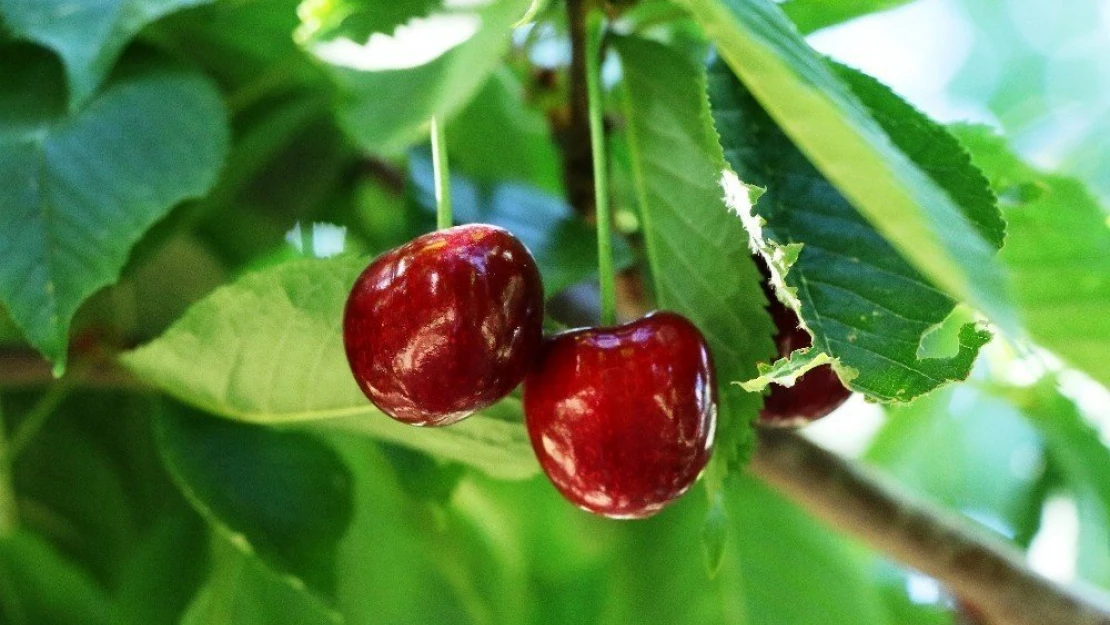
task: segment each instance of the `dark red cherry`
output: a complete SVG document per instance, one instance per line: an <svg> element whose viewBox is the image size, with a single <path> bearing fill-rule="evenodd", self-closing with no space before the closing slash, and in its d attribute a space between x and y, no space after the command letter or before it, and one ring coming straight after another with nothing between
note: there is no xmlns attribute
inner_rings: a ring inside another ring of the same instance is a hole
<svg viewBox="0 0 1110 625"><path fill-rule="evenodd" d="M357 278L345 307L344 341L351 370L364 393L379 408L399 421L417 425L448 425L499 400L520 383L542 344L543 294L541 278L533 257L521 242L505 230L490 225L465 225L426 234L375 259Z"/></svg>
<svg viewBox="0 0 1110 625"><path fill-rule="evenodd" d="M790 387L774 384L770 386L770 394L764 397L764 406L759 417L759 424L764 426L785 427L797 427L824 417L845 402L852 392L844 386L830 365L823 365L804 374ZM801 327L796 313L777 299L769 285L765 281L762 285L769 302L767 309L777 327L775 339L779 357L785 357L795 350L811 346L812 340L808 333ZM756 260L766 279L767 274L761 260Z"/></svg>
<svg viewBox="0 0 1110 625"><path fill-rule="evenodd" d="M709 459L716 424L717 392L711 356L699 329L678 313L659 312L622 326L572 330L546 340L537 363L524 382L524 403L527 428L535 452L546 474L567 500L588 511L615 518L640 518L652 515L691 487Z"/></svg>

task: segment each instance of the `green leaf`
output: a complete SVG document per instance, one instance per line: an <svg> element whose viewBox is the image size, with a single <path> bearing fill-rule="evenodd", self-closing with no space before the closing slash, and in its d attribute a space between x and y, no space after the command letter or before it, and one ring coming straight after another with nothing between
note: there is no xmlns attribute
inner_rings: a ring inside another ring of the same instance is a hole
<svg viewBox="0 0 1110 625"><path fill-rule="evenodd" d="M296 35L303 39L323 39L344 35L358 41L365 41L374 33L391 34L398 28L413 19L425 16L441 4L440 0L394 0L374 4L371 11L367 2L358 0L304 0L296 10L302 24Z"/></svg>
<svg viewBox="0 0 1110 625"><path fill-rule="evenodd" d="M1045 451L1040 435L1011 404L983 394L968 384L924 397L909 405L889 408L887 420L867 451L867 459L880 466L901 484L947 507L961 512L1026 547L1040 526L1041 509L1046 496Z"/></svg>
<svg viewBox="0 0 1110 625"><path fill-rule="evenodd" d="M70 108L76 110L88 101L105 79L130 40L145 27L164 16L184 8L207 3L212 0L101 0L94 2L69 2L65 0L0 0L0 14L14 38L39 44L56 52L64 62L69 89Z"/></svg>
<svg viewBox="0 0 1110 625"><path fill-rule="evenodd" d="M734 556L739 586L745 596L747 622L781 625L808 625L819 622L825 625L883 624L889 622L877 590L868 577L866 560L852 550L840 536L828 530L764 484L746 475L731 494L730 510L734 510L736 551Z"/></svg>
<svg viewBox="0 0 1110 625"><path fill-rule="evenodd" d="M1082 183L1074 179L1040 172L1027 165L1011 152L1004 140L983 127L961 126L953 129L972 154L975 162L989 177L1003 207L1008 224L1007 242L1000 256L1011 276L1011 288L1025 329L1033 340L1110 387L1110 324L1106 323L1106 311L1110 309L1110 224L1105 210Z"/></svg>
<svg viewBox="0 0 1110 625"><path fill-rule="evenodd" d="M703 503L687 497L651 519L616 528L617 535L611 541L618 549L617 558L601 575L605 585L604 623L666 623L670 624L739 623L786 625L860 625L884 625L888 623L881 597L869 579L868 561L856 554L842 538L823 527L766 486L742 474L725 490L732 528L719 572L708 580L698 544Z"/></svg>
<svg viewBox="0 0 1110 625"><path fill-rule="evenodd" d="M460 462L508 479L530 476L539 470L521 421L519 402L511 399L449 428L412 428L388 418L369 403L350 374L342 342L342 312L351 285L367 263L365 259L337 258L328 260L303 260L277 265L244 276L235 283L217 290L196 304L161 337L121 357L123 364L137 375L178 398L205 411L243 422L337 428L401 445Z"/></svg>
<svg viewBox="0 0 1110 625"><path fill-rule="evenodd" d="M815 351L829 355L841 379L853 389L883 401L910 400L949 382L966 378L980 348L991 335L971 324L960 327L957 354L947 358L918 358L922 338L933 333L950 315L957 302L938 290L901 255L806 158L720 60L710 68L710 98L725 154L741 179L767 188L751 215L745 215L752 237L772 268L779 297L797 311L814 340ZM911 146L924 141L930 151L910 150L928 173L969 207L965 209L994 241L1001 242L1001 223L986 184L954 140L869 78L853 77L853 84L858 84L897 144ZM760 388L770 381L792 381L794 373L803 372L820 353L810 353L803 361L777 363L747 387Z"/></svg>
<svg viewBox="0 0 1110 625"><path fill-rule="evenodd" d="M5 261L0 267L0 298L31 343L53 361L59 373L65 366L67 331L77 307L93 292L117 279L130 249L144 232L180 201L204 194L214 182L229 140L223 108L214 86L199 75L160 66L148 66L126 74L109 84L101 94L70 116L59 115L56 85L45 62L9 59L0 70L10 85L0 97L0 238Z"/></svg>
<svg viewBox="0 0 1110 625"><path fill-rule="evenodd" d="M0 615L5 623L12 625L36 625L44 623L63 625L109 625L117 622L115 608L105 594L86 573L60 553L50 544L34 534L22 531L0 538Z"/></svg>
<svg viewBox="0 0 1110 625"><path fill-rule="evenodd" d="M337 625L343 622L339 615L329 610L317 599L302 589L292 587L266 568L261 561L249 554L242 553L233 546L221 542L216 550L216 562L209 580L193 600L181 621L181 625L271 625L277 623L304 625Z"/></svg>
<svg viewBox="0 0 1110 625"><path fill-rule="evenodd" d="M839 0L832 2L825 0L788 0L781 4L782 9L802 33L809 33L872 13L888 10L908 3L913 0Z"/></svg>
<svg viewBox="0 0 1110 625"><path fill-rule="evenodd" d="M491 3L446 4L426 17L412 20L391 35L376 32L367 39L365 25L358 14L345 13L344 27L317 33L308 28L301 36L302 45L326 64L341 93L338 114L340 123L362 148L376 153L397 154L427 136L430 117L449 118L471 99L496 67L510 43L510 27L524 14L529 4L524 0L505 0ZM378 11L377 4L363 5L360 11L373 15ZM349 6L339 3L334 10L347 11Z"/></svg>
<svg viewBox="0 0 1110 625"><path fill-rule="evenodd" d="M1074 494L1081 515L1079 529L1078 569L1082 578L1110 589L1110 542L1106 541L1110 533L1110 449L1101 439L1099 431L1085 420L1075 404L1061 393L1054 378L1050 377L1029 388L992 389L993 394L1012 403L1042 435L1047 452L1064 481L1064 486Z"/></svg>
<svg viewBox="0 0 1110 625"><path fill-rule="evenodd" d="M943 190L993 250L999 250L1003 245L1006 227L994 195L984 174L972 163L970 155L957 139L944 127L930 119L879 81L868 75L845 65L830 62L831 67L864 105L899 150L908 157Z"/></svg>
<svg viewBox="0 0 1110 625"><path fill-rule="evenodd" d="M135 544L126 558L121 558L121 572L115 596L123 622L138 625L177 625L208 572L209 556L205 541L208 536L204 522L194 511L182 502L181 508L170 513L165 512Z"/></svg>
<svg viewBox="0 0 1110 625"><path fill-rule="evenodd" d="M506 67L501 67L490 78L467 106L458 113L446 128L452 170L464 172L480 183L492 184L509 181L526 183L551 194L561 194L563 185L560 158L552 141L547 121L541 113L525 104L526 95L520 80Z"/></svg>
<svg viewBox="0 0 1110 625"><path fill-rule="evenodd" d="M526 621L531 577L514 542L517 527L492 510L489 498L465 483L476 475L470 472L447 501L431 501L439 487L405 474L414 468L412 463L399 464L394 450L384 450L363 439L335 435L331 439L355 477L355 521L342 542L338 564L339 589L336 603L349 625L407 625L413 623L492 623L514 625ZM503 483L517 491L522 482ZM559 559L557 555L550 564L555 565Z"/></svg>
<svg viewBox="0 0 1110 625"><path fill-rule="evenodd" d="M157 419L158 442L166 467L190 503L220 532L246 553L255 554L278 574L292 577L293 586L306 585L324 597L335 593L334 563L338 542L347 529L352 515L351 475L337 454L321 441L305 433L276 431L259 426L241 424L189 411L166 408Z"/></svg>
<svg viewBox="0 0 1110 625"><path fill-rule="evenodd" d="M623 37L615 40L624 70L624 108L631 161L653 289L658 307L679 312L691 319L704 334L712 352L718 378L721 405L716 456L731 464L746 456L754 442L750 426L761 406L761 398L730 383L755 377L755 362L772 358L774 326L765 310L766 300L760 289L760 275L751 258L743 225L727 210L718 181L727 168L710 118L704 69L679 53L650 41Z"/></svg>
<svg viewBox="0 0 1110 625"><path fill-rule="evenodd" d="M768 0L679 0L679 4L689 9L718 48L720 54L771 117L809 160L903 256L913 267L948 294L976 307L1005 329L1016 327L1001 271L988 244L952 199L894 144L868 110L800 36L778 7Z"/></svg>
<svg viewBox="0 0 1110 625"><path fill-rule="evenodd" d="M820 366L837 362L826 353L818 349L808 348L803 348L794 351L785 358L781 358L769 365L762 363L758 365L759 376L750 380L739 383L741 387L750 392L755 392L763 389L772 383L790 387L802 376L809 371ZM838 369L843 377L846 368L843 364L838 364Z"/></svg>

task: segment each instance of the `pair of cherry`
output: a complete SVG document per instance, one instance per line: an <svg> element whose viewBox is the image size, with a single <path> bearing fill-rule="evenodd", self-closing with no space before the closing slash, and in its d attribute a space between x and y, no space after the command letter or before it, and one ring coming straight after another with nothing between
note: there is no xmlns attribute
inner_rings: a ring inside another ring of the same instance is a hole
<svg viewBox="0 0 1110 625"><path fill-rule="evenodd" d="M716 423L717 387L710 352L699 330L681 315L661 311L625 325L574 330L543 338L543 286L536 263L522 243L505 230L487 225L466 225L428 233L375 259L356 280L345 309L344 340L351 369L362 390L377 407L399 421L418 426L447 426L499 400L524 381L524 410L530 441L545 473L568 500L589 511L616 518L639 518L653 514L688 490L709 460Z"/></svg>

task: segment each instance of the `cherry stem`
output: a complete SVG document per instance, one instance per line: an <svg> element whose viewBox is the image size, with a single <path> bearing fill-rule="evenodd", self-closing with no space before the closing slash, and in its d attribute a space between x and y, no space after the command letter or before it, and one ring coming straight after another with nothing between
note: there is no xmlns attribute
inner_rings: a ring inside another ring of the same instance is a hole
<svg viewBox="0 0 1110 625"><path fill-rule="evenodd" d="M601 45L604 32L604 16L600 10L592 8L587 16L587 35L585 52L589 126L592 154L595 191L596 222L598 242L598 262L601 314L601 325L614 325L616 321L615 275L611 242L611 217L608 193L608 178L603 119L604 105L600 74L601 58Z"/></svg>
<svg viewBox="0 0 1110 625"><path fill-rule="evenodd" d="M437 116L432 116L430 127L435 196L437 208L437 229L445 229L453 226L453 218L451 202L450 180L445 129Z"/></svg>

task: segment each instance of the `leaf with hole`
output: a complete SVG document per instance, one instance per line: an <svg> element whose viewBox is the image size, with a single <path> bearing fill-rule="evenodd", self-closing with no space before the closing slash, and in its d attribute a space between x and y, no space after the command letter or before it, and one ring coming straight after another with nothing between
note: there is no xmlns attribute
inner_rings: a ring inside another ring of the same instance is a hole
<svg viewBox="0 0 1110 625"><path fill-rule="evenodd" d="M912 158L873 116L874 108L866 105L800 36L778 6L769 0L678 0L678 4L688 9L716 45L721 58L737 75L750 95L806 158L885 240L946 297L966 301L1008 331L1016 327L1015 316L999 264L993 261L994 250L959 204Z"/></svg>
<svg viewBox="0 0 1110 625"><path fill-rule="evenodd" d="M907 401L952 381L966 378L981 346L991 335L971 324L960 327L956 354L946 358L918 358L921 340L947 321L957 302L931 284L903 256L796 147L722 61L715 61L710 68L710 96L725 155L742 180L767 188L750 213L741 212L756 245L769 263L779 296L797 312L815 341L808 361L827 353L843 382L874 399ZM1002 226L985 183L954 139L869 79L853 77L868 90L866 100L897 144L930 146L930 150L917 154L923 170L935 175L939 185L968 205L967 211L984 234L1001 243ZM789 383L799 369L796 362L781 362L747 383L753 391L769 382Z"/></svg>

